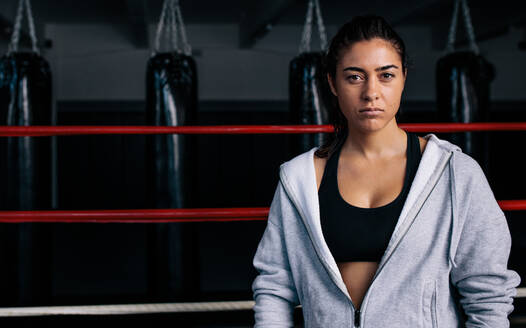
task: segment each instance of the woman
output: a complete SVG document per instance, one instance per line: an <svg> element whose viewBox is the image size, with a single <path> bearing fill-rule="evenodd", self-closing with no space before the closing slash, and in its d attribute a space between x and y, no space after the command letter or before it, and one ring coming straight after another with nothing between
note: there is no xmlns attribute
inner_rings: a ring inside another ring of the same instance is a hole
<svg viewBox="0 0 526 328"><path fill-rule="evenodd" d="M281 165L279 182L272 201L267 226L254 259L254 266L260 272L253 283L256 327L293 327L293 308L301 303L306 327L509 327L508 315L513 309L512 302L520 279L517 273L507 269L511 240L505 216L496 201L481 167L457 146L432 134L422 138L398 128L396 118L407 73L407 58L404 43L383 18L372 16L357 17L342 27L332 41L326 57L329 86L337 100L334 138L320 148L316 147Z"/></svg>

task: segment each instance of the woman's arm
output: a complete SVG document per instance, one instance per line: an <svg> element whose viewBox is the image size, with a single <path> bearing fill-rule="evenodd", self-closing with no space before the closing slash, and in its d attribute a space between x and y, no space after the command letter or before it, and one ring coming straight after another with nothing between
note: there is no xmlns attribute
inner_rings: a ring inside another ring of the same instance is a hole
<svg viewBox="0 0 526 328"><path fill-rule="evenodd" d="M267 226L258 247L253 261L254 267L258 270L259 274L254 281L252 286L255 302L254 310L255 312L255 328L271 327L275 328L280 327L294 327L293 314L294 308L299 302L295 287L290 270L283 233L281 214L282 198L287 199L280 181L279 182L270 208Z"/></svg>
<svg viewBox="0 0 526 328"><path fill-rule="evenodd" d="M508 315L513 311L513 298L516 294L516 288L520 282L520 276L514 271L508 270L507 264L511 246L511 237L505 216L494 197L484 173L477 162L475 173L475 179L470 189L471 197L454 259L454 264L451 271L451 280L460 293L460 302L467 316L466 327L490 327L494 328L509 327Z"/></svg>

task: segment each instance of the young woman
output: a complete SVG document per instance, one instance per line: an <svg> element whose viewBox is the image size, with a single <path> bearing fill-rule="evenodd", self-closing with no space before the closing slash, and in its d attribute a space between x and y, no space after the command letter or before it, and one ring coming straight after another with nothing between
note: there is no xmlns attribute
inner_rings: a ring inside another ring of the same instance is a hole
<svg viewBox="0 0 526 328"><path fill-rule="evenodd" d="M321 147L316 147L282 164L280 168L280 179L271 204L267 226L254 258L254 266L260 272L253 283L256 327L293 327L293 307L302 304L305 327L509 327L508 317L520 278L517 273L507 268L511 240L505 216L499 206L479 164L455 145L430 133L422 138L398 128L396 117L407 74L407 58L404 42L382 17L361 16L344 25L333 39L326 56L327 75L331 90L337 101L333 139Z"/></svg>

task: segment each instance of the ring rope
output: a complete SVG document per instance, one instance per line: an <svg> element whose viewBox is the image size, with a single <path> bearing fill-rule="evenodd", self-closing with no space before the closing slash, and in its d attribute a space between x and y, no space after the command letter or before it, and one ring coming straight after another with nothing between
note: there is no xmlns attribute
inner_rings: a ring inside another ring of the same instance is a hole
<svg viewBox="0 0 526 328"><path fill-rule="evenodd" d="M182 209L164 209L114 210L93 210L71 211L61 210L31 211L0 211L0 223L41 222L84 223L157 223L180 222L220 222L243 221L262 221L267 219L269 211L269 207L262 207L260 208L216 208Z"/></svg>
<svg viewBox="0 0 526 328"><path fill-rule="evenodd" d="M225 302L203 302L181 303L157 303L135 304L105 305L60 306L38 307L18 307L0 308L0 317L40 316L57 315L112 315L135 314L160 313L181 313L204 312L235 311L243 311L252 310L255 303L254 301L227 301ZM517 294L514 298L526 298L526 288L517 288Z"/></svg>
<svg viewBox="0 0 526 328"><path fill-rule="evenodd" d="M58 210L36 211L0 211L0 223L43 222L78 223L172 223L195 222L222 222L245 221L262 221L267 220L269 212L269 207L261 207L259 208L223 208L177 209L151 209L129 210L92 210L74 211ZM526 210L526 200L502 200L497 202L503 211L509 211Z"/></svg>
<svg viewBox="0 0 526 328"><path fill-rule="evenodd" d="M182 303L158 303L134 304L100 305L64 306L34 307L20 307L0 308L0 317L29 316L58 315L111 315L134 314L159 313L180 313L203 312L236 311L247 310L251 310L255 304L254 301L228 301L226 302L204 302Z"/></svg>
<svg viewBox="0 0 526 328"><path fill-rule="evenodd" d="M39 136L70 135L85 135L134 134L291 134L314 133L330 133L334 131L333 125L244 125L200 126L77 126L0 126L0 137ZM409 132L431 132L442 133L476 131L526 131L526 122L478 122L476 123L409 123L399 124L399 127Z"/></svg>

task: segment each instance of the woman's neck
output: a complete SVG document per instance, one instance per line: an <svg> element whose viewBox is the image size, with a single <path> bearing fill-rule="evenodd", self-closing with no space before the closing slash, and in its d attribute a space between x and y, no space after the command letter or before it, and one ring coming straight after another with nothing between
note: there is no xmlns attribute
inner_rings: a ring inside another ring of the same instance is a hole
<svg viewBox="0 0 526 328"><path fill-rule="evenodd" d="M348 135L342 147L342 152L346 156L357 156L372 160L380 158L387 158L398 155L405 152L407 143L406 132L398 127L398 126L394 118L390 123L380 130L376 131L362 131L349 127Z"/></svg>

